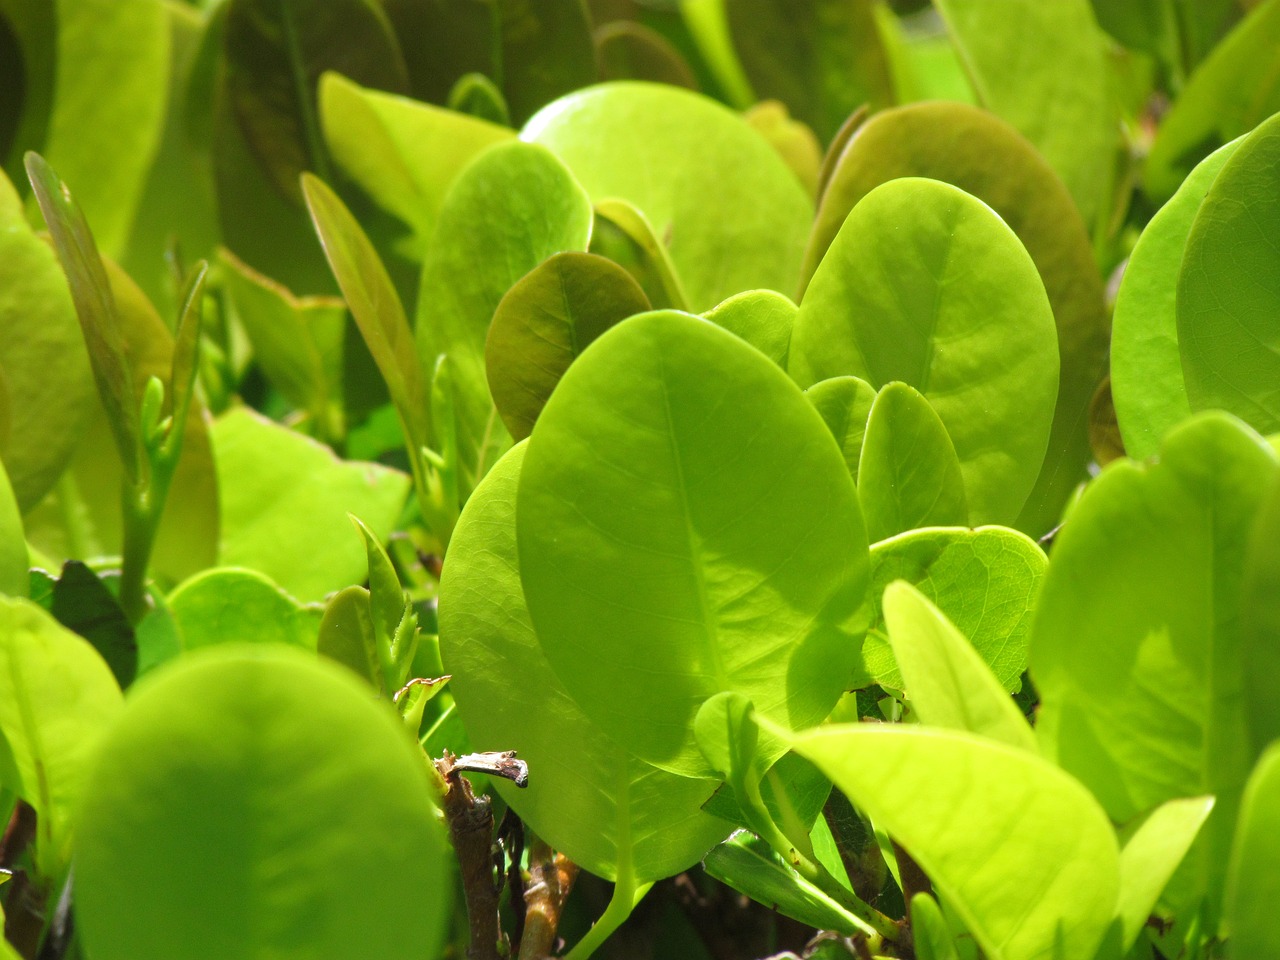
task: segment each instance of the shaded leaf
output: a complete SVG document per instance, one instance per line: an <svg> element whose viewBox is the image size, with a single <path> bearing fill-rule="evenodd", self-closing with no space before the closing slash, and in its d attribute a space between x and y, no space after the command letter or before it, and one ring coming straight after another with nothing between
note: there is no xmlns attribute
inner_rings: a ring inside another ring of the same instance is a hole
<svg viewBox="0 0 1280 960"><path fill-rule="evenodd" d="M657 237L644 213L628 202L617 198L607 198L596 204L589 250L614 261L630 273L657 309L687 309L687 297L666 245Z"/></svg>
<svg viewBox="0 0 1280 960"><path fill-rule="evenodd" d="M698 82L693 70L678 50L660 33L638 22L620 20L602 24L593 33L596 57L600 65L600 80L645 80L698 90Z"/></svg>
<svg viewBox="0 0 1280 960"><path fill-rule="evenodd" d="M0 595L27 597L29 587L28 566L28 551L18 504L4 466L0 463Z"/></svg>
<svg viewBox="0 0 1280 960"><path fill-rule="evenodd" d="M485 360L488 384L496 407L514 441L525 439L556 385L575 358L604 331L627 317L649 310L649 300L628 272L606 259L589 253L567 252L554 255L530 271L503 296L493 316L485 344Z"/></svg>
<svg viewBox="0 0 1280 960"><path fill-rule="evenodd" d="M870 385L857 377L843 376L819 381L805 390L805 394L821 415L839 444L852 478L857 481L859 464L868 418L877 393Z"/></svg>
<svg viewBox="0 0 1280 960"><path fill-rule="evenodd" d="M342 664L367 681L384 695L388 695L378 655L369 591L362 586L350 586L334 594L326 604L319 628L317 647L320 654Z"/></svg>
<svg viewBox="0 0 1280 960"><path fill-rule="evenodd" d="M100 577L81 561L69 560L63 565L59 578L53 583L48 610L59 623L86 639L106 662L119 686L125 690L133 681L139 668L139 648L134 629L118 603L117 598Z"/></svg>
<svg viewBox="0 0 1280 960"><path fill-rule="evenodd" d="M178 627L183 649L187 651L227 643L285 644L314 650L320 621L320 611L315 608L304 608L267 577L252 570L221 567L197 575L179 585L167 598L167 606Z"/></svg>
<svg viewBox="0 0 1280 960"><path fill-rule="evenodd" d="M769 142L795 175L810 197L816 197L823 154L821 146L813 131L801 121L792 119L782 101L770 100L755 105L744 114L744 118Z"/></svg>

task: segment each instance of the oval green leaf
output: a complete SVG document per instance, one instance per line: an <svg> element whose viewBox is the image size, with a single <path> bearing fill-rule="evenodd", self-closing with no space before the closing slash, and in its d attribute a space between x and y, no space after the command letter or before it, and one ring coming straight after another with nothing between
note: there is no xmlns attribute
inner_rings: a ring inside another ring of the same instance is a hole
<svg viewBox="0 0 1280 960"><path fill-rule="evenodd" d="M492 146L467 167L446 195L422 272L416 330L418 354L424 370L432 370L439 354L447 354L455 387L459 451L466 489L471 490L510 442L491 398L485 370L485 341L496 308L513 285L541 262L558 252L584 250L591 232L591 204L575 177L544 147L518 142Z"/></svg>
<svg viewBox="0 0 1280 960"><path fill-rule="evenodd" d="M1036 543L1016 531L995 526L975 529L936 529L915 531L872 545L870 594L877 613L862 649L863 666L856 685L880 684L892 690L901 690L904 682L895 662L879 605L886 588L897 579L909 582L943 613L971 643L1007 691L1018 691L1027 662L1034 604L1048 561Z"/></svg>
<svg viewBox="0 0 1280 960"><path fill-rule="evenodd" d="M815 406L840 446L851 475L856 482L863 441L871 408L877 396L875 389L861 379L851 376L843 376L820 381L805 390L806 397Z"/></svg>
<svg viewBox="0 0 1280 960"><path fill-rule="evenodd" d="M453 678L450 687L475 750L515 750L531 769L528 787L521 790L500 779L492 782L499 793L542 838L593 873L611 879L628 870L641 882L664 878L691 866L731 829L730 825L700 810L716 787L712 782L675 776L648 765L611 739L581 711L549 666L524 604L516 537L516 494L527 445L519 445L502 458L470 498L452 538L440 588L439 622L442 661Z"/></svg>
<svg viewBox="0 0 1280 960"><path fill-rule="evenodd" d="M1200 163L1169 202L1148 223L1129 257L1114 308L1111 355L1111 379L1113 402L1127 453L1138 460L1155 455L1165 434L1191 414L1179 348L1176 303L1178 276L1194 220L1214 180L1239 145L1238 141L1223 147Z"/></svg>
<svg viewBox="0 0 1280 960"><path fill-rule="evenodd" d="M1192 869L1198 890L1220 891L1232 824L1253 754L1246 727L1239 618L1246 547L1253 521L1277 473L1276 456L1263 440L1234 418L1216 413L1200 415L1168 434L1157 463L1145 466L1122 460L1107 467L1085 493L1059 535L1035 615L1032 646L1032 676L1041 699L1036 730L1044 753L1086 783L1116 822L1125 822L1169 799L1213 793L1218 800Z"/></svg>
<svg viewBox="0 0 1280 960"><path fill-rule="evenodd" d="M184 650L191 650L226 643L275 643L315 649L321 614L318 608L304 608L267 577L252 570L221 567L197 575L178 586L166 599L166 604L179 629Z"/></svg>
<svg viewBox="0 0 1280 960"><path fill-rule="evenodd" d="M707 319L740 337L785 369L798 308L788 297L771 290L754 290L735 295L704 314Z"/></svg>
<svg viewBox="0 0 1280 960"><path fill-rule="evenodd" d="M77 921L87 945L102 960L153 960L180 955L191 960L253 960L285 954L321 960L398 954L408 942L432 956L446 925L446 845L429 797L431 788L422 754L397 718L344 670L299 652L263 647L231 647L186 658L139 688L98 753L86 787L76 854Z"/></svg>
<svg viewBox="0 0 1280 960"><path fill-rule="evenodd" d="M618 196L638 206L666 247L688 294L690 310L705 310L741 291L764 287L790 294L796 286L804 240L813 209L797 179L772 149L743 119L706 97L678 88L635 82L617 82L592 87L556 101L531 119L520 136L550 148L569 166L595 202Z"/></svg>
<svg viewBox="0 0 1280 960"><path fill-rule="evenodd" d="M635 316L606 333L570 368L535 426L520 483L518 517L522 579L533 622L547 656L568 691L598 725L649 762L687 776L711 775L693 736L692 721L702 703L720 691L735 690L752 700L759 711L800 727L822 721L846 686L858 648L866 577L865 532L852 482L831 434L794 384L767 358L709 322L672 311Z"/></svg>
<svg viewBox="0 0 1280 960"><path fill-rule="evenodd" d="M968 510L962 472L954 447L943 423L926 399L907 383L894 381L882 388L871 408L864 435L857 474L859 498L870 542L876 542L904 532L928 526L968 526Z"/></svg>
<svg viewBox="0 0 1280 960"><path fill-rule="evenodd" d="M631 275L609 260L589 253L569 252L557 254L536 267L512 287L498 304L486 338L485 357L488 384L496 407L514 441L525 440L555 386L576 357L603 332L625 318L649 310L649 300Z"/></svg>
<svg viewBox="0 0 1280 960"><path fill-rule="evenodd" d="M1243 140L1212 183L1192 226L1178 279L1176 301L1178 336L1187 391L1192 410L1223 409L1236 414L1264 434L1280 430L1280 396L1274 387L1280 375L1280 344L1275 335L1276 317L1280 310L1280 150L1280 117L1278 113Z"/></svg>
<svg viewBox="0 0 1280 960"><path fill-rule="evenodd" d="M70 860L72 835L87 768L100 739L114 721L121 708L122 694L107 664L88 642L66 629L36 605L25 600L0 598L0 786L16 794L37 811L36 855L40 874L52 880Z"/></svg>
<svg viewBox="0 0 1280 960"><path fill-rule="evenodd" d="M1063 182L1031 144L1009 124L983 110L960 103L933 102L882 111L860 127L840 156L823 199L806 254L804 277L810 278L854 206L875 187L897 178L919 176L953 184L987 203L1016 233L1036 265L1053 309L1057 329L1060 366L1058 399L1045 463L1017 525L1037 537L1058 524L1063 506L1085 474L1091 458L1087 428L1089 404L1106 368L1109 327L1103 289L1087 228Z"/></svg>
<svg viewBox="0 0 1280 960"><path fill-rule="evenodd" d="M971 732L1036 754L1036 743L1029 724L983 658L937 607L906 581L894 581L883 595L883 615L896 660L903 675L905 695L925 725Z"/></svg>
<svg viewBox="0 0 1280 960"><path fill-rule="evenodd" d="M1034 264L1016 236L987 205L956 188L937 181L907 178L876 187L853 208L815 275L801 303L789 361L792 374L803 386L834 376L855 375L878 387L898 379L917 388L931 403L955 445L973 523L1014 523L1032 490L1044 461L1058 390L1058 355L1052 310Z"/></svg>
<svg viewBox="0 0 1280 960"><path fill-rule="evenodd" d="M796 736L792 748L815 762L852 801L913 856L992 960L1047 960L1051 957L1092 957L1115 913L1118 891L1118 853L1114 832L1101 807L1078 781L1032 753L965 733L900 726L835 725Z"/></svg>

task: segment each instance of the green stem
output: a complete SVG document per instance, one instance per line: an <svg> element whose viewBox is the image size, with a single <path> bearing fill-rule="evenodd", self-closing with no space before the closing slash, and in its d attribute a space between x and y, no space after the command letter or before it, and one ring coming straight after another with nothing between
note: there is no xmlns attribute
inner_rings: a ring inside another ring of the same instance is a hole
<svg viewBox="0 0 1280 960"><path fill-rule="evenodd" d="M651 882L638 885L628 862L626 872L620 870L610 901L605 911L584 937L580 940L566 956L564 960L587 960L626 920L639 902L652 886Z"/></svg>

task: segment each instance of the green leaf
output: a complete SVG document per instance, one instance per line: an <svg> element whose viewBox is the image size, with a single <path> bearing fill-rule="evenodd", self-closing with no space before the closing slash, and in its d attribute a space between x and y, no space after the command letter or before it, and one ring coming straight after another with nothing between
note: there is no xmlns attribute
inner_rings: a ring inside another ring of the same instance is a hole
<svg viewBox="0 0 1280 960"><path fill-rule="evenodd" d="M862 650L863 667L855 685L861 687L876 683L898 691L905 685L896 663L879 608L885 589L896 580L905 580L918 589L967 638L1007 691L1016 691L1026 666L1035 599L1047 566L1047 558L1034 541L1012 530L996 527L975 529L933 529L910 532L876 544L871 548L871 584L869 590L876 614Z"/></svg>
<svg viewBox="0 0 1280 960"><path fill-rule="evenodd" d="M1171 195L1194 166L1216 147L1249 132L1280 109L1280 76L1274 71L1274 51L1280 32L1280 0L1266 0L1256 6L1211 53L1192 76L1161 123L1145 165L1144 188L1157 199Z"/></svg>
<svg viewBox="0 0 1280 960"><path fill-rule="evenodd" d="M906 696L924 724L973 733L1034 753L1038 750L1029 724L983 658L937 607L906 581L894 581L883 595L883 615L896 659L903 676Z"/></svg>
<svg viewBox="0 0 1280 960"><path fill-rule="evenodd" d="M802 248L813 210L800 184L776 153L742 119L715 102L689 91L637 81L599 85L561 99L532 118L520 136L550 148L568 165L594 202L622 197L640 209L668 250L687 294L689 310L702 311L745 289L767 288L790 294L797 285Z"/></svg>
<svg viewBox="0 0 1280 960"><path fill-rule="evenodd" d="M856 482L864 437L871 408L877 396L876 390L864 381L852 376L843 376L820 381L805 390L805 395L819 412L839 444L852 477Z"/></svg>
<svg viewBox="0 0 1280 960"><path fill-rule="evenodd" d="M506 292L533 268L557 252L586 249L591 227L591 207L585 192L561 162L545 148L520 142L492 146L467 167L446 195L422 273L416 329L418 355L425 368L432 369L440 353L448 357L456 393L459 450L466 489L472 489L510 442L491 399L485 371L485 341L494 313Z"/></svg>
<svg viewBox="0 0 1280 960"><path fill-rule="evenodd" d="M627 317L650 310L648 298L628 272L605 258L588 253L570 252L553 255L518 281L498 303L485 343L485 361L489 388L502 419L514 441L526 438L555 386L576 357L603 332Z"/></svg>
<svg viewBox="0 0 1280 960"><path fill-rule="evenodd" d="M1276 456L1256 434L1230 416L1203 413L1170 432L1153 466L1117 460L1088 488L1059 535L1035 615L1032 645L1032 675L1041 700L1036 731L1044 752L1091 788L1114 821L1125 822L1170 798L1215 794L1218 803L1188 868L1198 891L1211 890L1210 910L1220 890L1232 824L1253 754L1245 721L1239 620L1245 550L1253 521L1277 472Z"/></svg>
<svg viewBox="0 0 1280 960"><path fill-rule="evenodd" d="M1011 0L995 5L978 0L939 0L937 5L978 96L979 102L1014 126L1031 141L1064 180L1086 223L1094 226L1110 204L1113 154L1118 138L1118 111L1109 86L1110 73L1102 38L1088 0L1056 0L1050 4L1034 0ZM1053 57L1026 56L1027 49L1053 49Z"/></svg>
<svg viewBox="0 0 1280 960"><path fill-rule="evenodd" d="M135 631L122 609L116 596L101 577L79 560L69 560L63 565L59 578L53 583L48 610L59 623L86 639L106 662L119 686L126 690L139 671L140 653Z"/></svg>
<svg viewBox="0 0 1280 960"><path fill-rule="evenodd" d="M76 851L76 917L85 945L100 960L179 955L194 960L249 960L283 952L323 960L365 955L393 956L408 943L433 956L446 926L446 848L422 755L391 710L370 701L365 688L339 668L283 648L235 646L187 657L138 689L103 744L88 775ZM199 870L174 870L181 863L200 864Z"/></svg>
<svg viewBox="0 0 1280 960"><path fill-rule="evenodd" d="M765 138L792 171L809 197L816 197L823 158L822 146L812 129L802 122L791 117L784 103L777 100L768 100L757 104L744 113L744 119Z"/></svg>
<svg viewBox="0 0 1280 960"><path fill-rule="evenodd" d="M67 630L32 602L0 597L0 784L31 805L37 813L37 863L41 876L53 880L71 859L71 841L88 763L94 755L100 737L110 728L120 710L122 695L106 663L86 641Z"/></svg>
<svg viewBox="0 0 1280 960"><path fill-rule="evenodd" d="M867 526L869 540L876 542L904 532L928 526L967 526L968 510L961 466L945 426L927 400L910 385L895 381L882 388L872 406L863 439L857 475L859 499Z"/></svg>
<svg viewBox="0 0 1280 960"><path fill-rule="evenodd" d="M908 178L885 184L866 195L850 213L804 295L792 342L790 372L803 387L834 376L855 375L878 387L898 379L917 388L933 406L951 438L960 462L972 523L1013 523L1041 473L1058 391L1058 358L1052 311L1035 265L1015 235L986 204L956 188L936 181Z"/></svg>
<svg viewBox="0 0 1280 960"><path fill-rule="evenodd" d="M368 569L364 546L351 535L348 512L358 513L379 537L386 537L396 520L410 488L409 477L398 471L372 463L342 462L328 448L240 407L220 417L211 430L216 452L223 523L219 554L221 565L248 567L266 575L303 603L321 600L326 594L366 578Z"/></svg>
<svg viewBox="0 0 1280 960"><path fill-rule="evenodd" d="M1225 908L1227 928L1230 932L1231 956L1241 958L1260 958L1274 955L1280 948L1280 921L1274 908L1280 889L1280 877L1274 868L1280 853L1280 747L1273 746L1262 756L1249 779L1241 806L1238 830L1232 848Z"/></svg>
<svg viewBox="0 0 1280 960"><path fill-rule="evenodd" d="M689 867L730 830L729 824L698 810L716 788L713 782L674 776L644 763L607 736L576 704L549 665L525 608L516 538L516 492L527 447L522 443L500 460L469 499L452 539L441 582L439 614L441 655L458 708L474 749L515 750L534 772L523 791L500 779L492 785L538 835L590 871L610 879L631 871L641 882L669 876Z"/></svg>
<svg viewBox="0 0 1280 960"><path fill-rule="evenodd" d="M702 702L723 690L741 692L763 713L802 726L823 720L846 684L863 626L865 532L853 485L833 439L812 407L781 371L757 351L707 321L670 311L634 317L602 335L567 372L534 428L520 485L518 523L524 591L543 649L567 690L604 731L649 761L684 776L711 775L694 739L691 722ZM616 708L622 697L631 705L625 713Z"/></svg>
<svg viewBox="0 0 1280 960"><path fill-rule="evenodd" d="M334 594L326 604L319 628L317 647L320 654L344 665L368 682L384 696L390 696L394 691L387 691L377 647L377 640L373 623L369 591L362 586L350 586Z"/></svg>
<svg viewBox="0 0 1280 960"><path fill-rule="evenodd" d="M859 127L846 149L842 151L821 204L805 259L804 277L807 283L855 205L874 188L896 178L919 176L951 183L987 203L1016 233L1037 267L1054 313L1061 365L1054 419L1044 465L1017 525L1037 537L1058 524L1063 508L1091 461L1087 428L1089 404L1107 366L1108 322L1103 290L1087 229L1066 187L1034 147L1010 125L982 110L959 103L925 103L881 112Z"/></svg>
<svg viewBox="0 0 1280 960"><path fill-rule="evenodd" d="M704 859L703 866L708 874L737 891L792 919L821 930L833 930L848 936L862 932L866 929L856 918L816 886L802 878L784 862L782 858L760 839L744 831L715 847Z"/></svg>
<svg viewBox="0 0 1280 960"><path fill-rule="evenodd" d="M813 828L823 810L831 791L830 781L809 761L797 754L787 753L765 771L760 788L765 807L773 821L779 823L792 819L807 831ZM738 827L750 829L751 825L729 784L722 784L703 807L705 811Z"/></svg>
<svg viewBox="0 0 1280 960"><path fill-rule="evenodd" d="M131 364L110 284L87 220L65 184L42 157L32 152L25 157L28 176L51 234L55 250L70 287L98 391L128 482L137 484L142 477L143 453Z"/></svg>
<svg viewBox="0 0 1280 960"><path fill-rule="evenodd" d="M397 95L366 89L336 73L326 73L320 82L320 109L326 143L334 161L383 209L413 229L418 260L425 251L447 190L467 163L487 146L516 136L510 129Z"/></svg>
<svg viewBox="0 0 1280 960"><path fill-rule="evenodd" d="M1272 335L1280 298L1280 113L1244 139L1211 185L1191 228L1178 279L1176 302L1178 336L1187 391L1192 410L1217 409L1229 410L1265 434L1280 429L1280 406L1272 387L1280 373L1280 350Z"/></svg>
<svg viewBox="0 0 1280 960"><path fill-rule="evenodd" d="M29 589L29 554L18 504L4 466L0 462L0 595L26 597Z"/></svg>
<svg viewBox="0 0 1280 960"><path fill-rule="evenodd" d="M93 381L76 312L55 254L27 224L18 194L5 175L0 174L0 365L8 399L8 427L0 450L20 510L29 510L47 493L69 462L96 400Z"/></svg>
<svg viewBox="0 0 1280 960"><path fill-rule="evenodd" d="M399 576L379 538L363 521L351 514L351 519L364 541L368 566L369 604L378 657L383 675L385 688L393 692L401 689L408 679L418 641L418 615L401 585Z"/></svg>
<svg viewBox="0 0 1280 960"><path fill-rule="evenodd" d="M309 429L322 439L336 439L340 434L346 304L338 298L310 296L296 298L291 291L243 263L225 249L219 253L224 268L221 277L235 313L251 344L253 358L272 385L288 402L308 415Z"/></svg>
<svg viewBox="0 0 1280 960"><path fill-rule="evenodd" d="M781 100L797 118L812 127L822 141L827 142L851 112L866 103L874 110L889 106L894 100L893 80L870 0L725 0L725 14L733 46L757 98Z"/></svg>
<svg viewBox="0 0 1280 960"><path fill-rule="evenodd" d="M1122 949L1129 950L1137 940L1154 910L1162 892L1187 854L1214 806L1213 797L1194 797L1167 801L1144 817L1123 843L1120 855L1120 889L1118 914L1122 927Z"/></svg>
<svg viewBox="0 0 1280 960"><path fill-rule="evenodd" d="M494 0L500 30L501 58L498 68L504 94L515 122L522 123L540 108L559 97L591 84L597 79L590 15L584 0Z"/></svg>
<svg viewBox="0 0 1280 960"><path fill-rule="evenodd" d="M183 649L188 651L226 643L284 644L310 649L315 649L320 619L320 610L301 606L267 577L252 570L222 567L199 574L184 582L168 595L167 604L180 632Z"/></svg>
<svg viewBox="0 0 1280 960"><path fill-rule="evenodd" d="M656 308L687 310L687 297L666 245L659 240L644 213L627 201L616 198L606 198L596 204L589 250L612 260L628 271L640 285Z"/></svg>
<svg viewBox="0 0 1280 960"><path fill-rule="evenodd" d="M919 893L911 898L910 913L914 946L919 960L960 960L950 929L936 900L927 893Z"/></svg>
<svg viewBox="0 0 1280 960"><path fill-rule="evenodd" d="M38 146L51 165L69 182L76 185L77 196L94 228L102 250L113 257L120 254L128 237L147 175L160 141L168 95L169 27L165 6L158 0L135 0L126 4L109 0L54 0L57 20L54 88L55 96L44 143Z"/></svg>
<svg viewBox="0 0 1280 960"><path fill-rule="evenodd" d="M1128 260L1114 307L1111 359L1112 396L1126 451L1137 460L1154 456L1168 431L1191 415L1191 408L1182 368L1175 303L1179 274L1193 222L1214 180L1239 145L1239 140L1222 148L1200 163L1169 202L1146 225Z"/></svg>
<svg viewBox="0 0 1280 960"><path fill-rule="evenodd" d="M641 23L625 20L618 20L600 25L592 34L602 80L640 80L656 82L698 90L698 81L693 69L678 49L661 33Z"/></svg>
<svg viewBox="0 0 1280 960"><path fill-rule="evenodd" d="M397 45L380 7L369 0L229 0L226 12L224 50L226 97L250 150L277 191L299 205L303 201L297 180L302 172L313 169L328 179L328 159L322 138L316 92L322 74L332 69L366 86L398 92L408 90L408 75Z"/></svg>
<svg viewBox="0 0 1280 960"><path fill-rule="evenodd" d="M792 332L798 312L797 306L787 296L768 290L755 290L741 293L731 297L704 314L708 320L733 333L753 346L782 368L786 368Z"/></svg>
<svg viewBox="0 0 1280 960"><path fill-rule="evenodd" d="M335 192L316 176L303 174L302 185L308 207L328 260L368 348L385 382L415 456L426 440L426 410L422 371L414 346L413 335L398 295L384 265L366 234Z"/></svg>
<svg viewBox="0 0 1280 960"><path fill-rule="evenodd" d="M902 726L836 725L794 736L793 748L814 761L852 801L912 855L992 960L1035 960L1039 958L1092 956L1116 910L1119 867L1116 840L1105 814L1083 786L1053 765L1026 751L964 733Z"/></svg>
<svg viewBox="0 0 1280 960"><path fill-rule="evenodd" d="M1275 695L1280 676L1280 579L1280 479L1270 488L1253 523L1245 561L1241 614L1241 652L1245 711L1255 752L1259 753L1280 737L1280 704Z"/></svg>
<svg viewBox="0 0 1280 960"><path fill-rule="evenodd" d="M482 73L468 73L459 78L450 91L445 106L450 110L498 126L509 127L511 123L510 112L506 99L495 83Z"/></svg>

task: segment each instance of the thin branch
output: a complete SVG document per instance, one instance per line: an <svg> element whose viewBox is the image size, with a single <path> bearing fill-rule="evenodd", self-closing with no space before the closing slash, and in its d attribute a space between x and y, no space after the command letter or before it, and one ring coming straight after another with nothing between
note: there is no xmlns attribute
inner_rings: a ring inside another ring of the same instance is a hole
<svg viewBox="0 0 1280 960"><path fill-rule="evenodd" d="M578 866L563 856L556 854L543 840L535 839L530 848L530 878L524 892L525 910L524 933L520 943L518 960L542 960L552 955L563 908L579 871Z"/></svg>
<svg viewBox="0 0 1280 960"><path fill-rule="evenodd" d="M454 766L454 757L447 753L435 763L447 786L443 805L452 843L459 862L465 897L469 928L468 960L501 960L508 955L508 946L500 925L499 910L499 886L496 881L493 857L494 817L488 796L475 797L469 782Z"/></svg>

